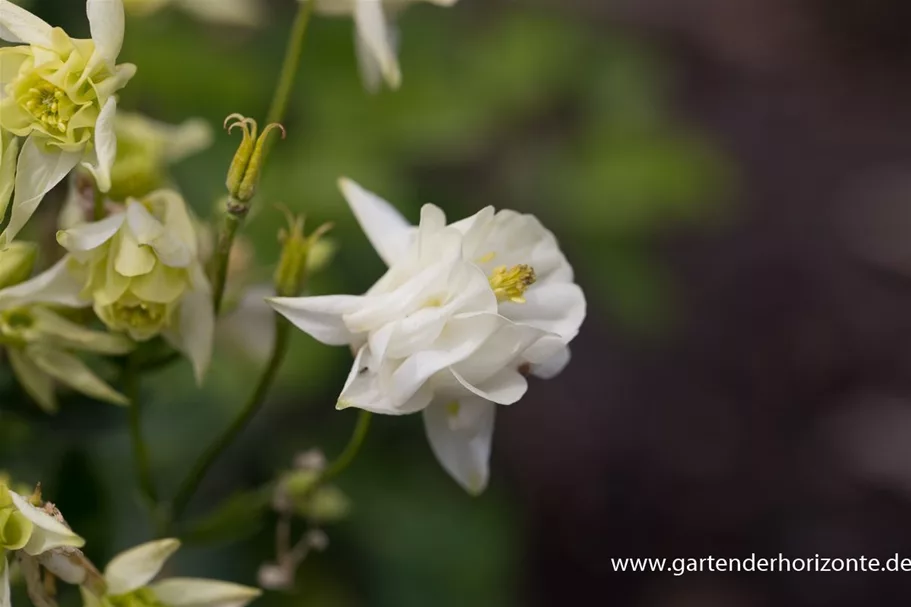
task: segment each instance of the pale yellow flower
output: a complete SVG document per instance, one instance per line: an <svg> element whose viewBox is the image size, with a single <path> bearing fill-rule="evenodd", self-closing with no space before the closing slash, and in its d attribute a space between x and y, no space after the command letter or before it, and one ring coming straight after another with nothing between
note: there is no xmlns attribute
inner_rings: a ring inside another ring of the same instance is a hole
<svg viewBox="0 0 911 607"><path fill-rule="evenodd" d="M161 335L189 358L200 382L210 361L214 326L214 315L209 284L200 262L196 231L185 202L176 191L159 190L141 199L128 199L121 210L100 221L78 225L57 233L58 242L71 253L75 270L84 276L82 296L92 301L96 314L112 330L123 332L139 342Z"/></svg>
<svg viewBox="0 0 911 607"><path fill-rule="evenodd" d="M80 162L94 175L98 187L103 191L110 190L110 170L116 155L116 139L113 126L117 103L115 95L135 74L136 68L131 64L115 64L122 46L124 31L124 15L121 0L87 0L86 5L92 39L73 39L60 28L55 28L8 0L0 0L0 38L18 45L0 49L0 128L26 140L19 155L10 223L0 237L0 244L8 242L21 230L47 192L58 183Z"/></svg>

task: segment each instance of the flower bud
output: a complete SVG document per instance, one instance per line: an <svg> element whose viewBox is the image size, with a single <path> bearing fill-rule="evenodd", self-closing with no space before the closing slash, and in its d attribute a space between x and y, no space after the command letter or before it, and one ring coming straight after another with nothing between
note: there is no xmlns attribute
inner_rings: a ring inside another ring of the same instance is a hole
<svg viewBox="0 0 911 607"><path fill-rule="evenodd" d="M249 209L249 204L254 196L261 175L264 159L264 151L268 136L273 130L280 129L283 139L287 135L283 125L276 123L268 124L260 135L256 120L237 114L231 114L225 121L224 125L229 133L238 126L242 131L243 139L233 159L229 169L226 184L231 197L228 203L228 212L234 215L243 216Z"/></svg>
<svg viewBox="0 0 911 607"><path fill-rule="evenodd" d="M331 224L325 224L321 226L309 236L305 236L304 228L305 220L303 216L293 216L290 211L286 211L288 222L288 228L280 231L279 240L283 245L280 259L274 277L277 296L289 297L298 295L302 289L307 275L315 264L311 264L311 259L316 259L320 266L325 265L331 255L332 244L321 244L321 237L332 228Z"/></svg>
<svg viewBox="0 0 911 607"><path fill-rule="evenodd" d="M17 241L10 244L6 249L0 250L0 289L17 284L27 279L32 272L37 252L37 245L30 243Z"/></svg>

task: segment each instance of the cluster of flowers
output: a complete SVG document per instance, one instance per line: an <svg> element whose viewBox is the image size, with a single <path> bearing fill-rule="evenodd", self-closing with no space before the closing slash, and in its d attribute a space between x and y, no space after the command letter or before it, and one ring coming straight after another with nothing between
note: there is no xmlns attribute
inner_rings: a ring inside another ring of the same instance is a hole
<svg viewBox="0 0 911 607"><path fill-rule="evenodd" d="M162 339L189 360L200 383L210 362L219 296L204 268L213 250L206 225L193 216L181 194L169 184L166 165L207 147L212 135L199 120L174 127L117 111L117 94L137 72L134 65L117 63L124 37L125 5L152 11L168 1L86 0L91 40L74 39L8 0L0 0L0 37L13 45L0 48L0 219L6 223L0 235L0 343L20 384L45 411L57 410L55 386L63 385L100 400L127 406L130 401L97 374L77 353L121 357L153 339ZM437 206L426 204L415 227L390 204L346 178L341 180L339 189L388 270L366 294L300 297L279 288L280 297L260 297L304 332L325 344L349 346L356 359L336 404L391 416L422 412L431 448L450 475L473 495L485 490L496 406L516 403L528 389L527 375L549 378L560 372L569 360L568 343L575 337L586 314L586 300L554 235L532 216L489 207L452 224ZM53 507L34 503L0 484L0 552L16 555L26 576L30 566L43 567L62 580L84 585L86 605L242 605L256 595L252 589L212 582L176 579L147 586L177 545L172 539L148 544L117 557L101 577L80 555L81 539L70 531ZM393 16L413 0L313 0L318 13L353 15L362 74L367 88L401 85ZM69 176L69 196L58 221L59 261L33 277L37 246L16 239L47 193ZM231 125L244 129L244 141L227 178L231 199L252 197L251 172L258 176L263 135L257 140L255 123L241 117ZM1 559L0 607L9 605L8 568ZM191 3L195 6L243 7L245 2ZM442 6L456 0L429 0Z"/></svg>
<svg viewBox="0 0 911 607"><path fill-rule="evenodd" d="M86 607L242 607L260 595L258 589L217 581L193 578L173 578L153 582L170 556L180 547L180 542L174 539L159 540L138 546L115 557L100 574L79 550L85 541L70 529L57 509L51 504L42 504L39 494L28 498L13 491L5 484L0 484L0 607L10 607L10 563L14 559L18 562L34 605L53 604L42 579L42 569L66 583L79 585Z"/></svg>

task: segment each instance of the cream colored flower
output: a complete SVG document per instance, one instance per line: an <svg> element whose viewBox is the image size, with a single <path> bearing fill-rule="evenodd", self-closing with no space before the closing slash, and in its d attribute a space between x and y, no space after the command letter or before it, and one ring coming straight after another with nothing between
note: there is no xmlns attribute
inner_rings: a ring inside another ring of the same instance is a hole
<svg viewBox="0 0 911 607"><path fill-rule="evenodd" d="M201 20L217 24L239 26L257 26L263 24L265 16L261 0L124 0L127 11L138 16L144 16L152 14L168 6L180 9Z"/></svg>
<svg viewBox="0 0 911 607"><path fill-rule="evenodd" d="M220 581L191 578L173 578L152 582L166 562L181 546L177 539L164 539L141 545L120 554L110 562L104 572L108 593L100 597L83 588L82 594L85 607L243 607L261 595L258 589Z"/></svg>
<svg viewBox="0 0 911 607"><path fill-rule="evenodd" d="M55 383L63 384L90 397L125 406L129 401L97 376L74 352L84 352L106 355L123 355L133 348L133 342L124 336L91 330L66 318L60 311L61 307L85 307L91 303L80 296L82 285L69 271L69 259L63 260L47 271L25 282L14 284L29 272L35 256L30 244L15 242L0 254L0 344L4 347L14 375L22 386L43 410L54 413L57 409Z"/></svg>
<svg viewBox="0 0 911 607"><path fill-rule="evenodd" d="M485 489L496 404L515 404L527 391L526 371L543 378L557 375L570 359L567 344L575 337L586 314L586 300L553 234L534 217L506 210L495 213L491 206L464 220L448 225L443 211L432 205L423 206L419 227L412 227L390 204L345 179L340 185L369 240L390 269L366 294L272 299L273 307L301 329L328 345L348 345L357 353L349 378L339 397L338 408L355 407L378 413L398 415L422 411L430 444L444 468L471 493Z"/></svg>
<svg viewBox="0 0 911 607"><path fill-rule="evenodd" d="M192 362L197 379L200 383L211 358L214 318L210 288L199 258L196 232L185 202L177 192L161 189L139 200L129 198L121 210L98 222L86 223L58 232L57 241L70 252L75 263L85 278L81 295L91 300L97 315L112 330L124 332L137 341L147 340L160 334Z"/></svg>
<svg viewBox="0 0 911 607"><path fill-rule="evenodd" d="M6 133L0 128L0 218L5 217L6 212L15 183L16 167L19 145L18 139Z"/></svg>
<svg viewBox="0 0 911 607"><path fill-rule="evenodd" d="M9 580L9 565L5 554L20 551L29 557L39 557L56 550L71 547L81 547L85 542L63 523L44 510L34 506L24 497L12 491L4 484L0 484L0 607L11 607Z"/></svg>
<svg viewBox="0 0 911 607"><path fill-rule="evenodd" d="M0 0L0 38L18 45L0 49L0 128L26 140L19 155L12 212L8 226L0 236L0 245L11 241L26 223L46 193L58 183L81 161L93 174L100 189L106 192L110 187L110 170L116 154L116 141L113 126L117 103L115 95L134 75L136 68L130 64L116 65L124 34L124 18L121 0L87 0L86 7L93 38L86 40L70 38L61 28L55 28L8 0Z"/></svg>
<svg viewBox="0 0 911 607"><path fill-rule="evenodd" d="M372 92L378 91L383 81L392 89L400 88L402 77L397 55L398 43L398 32L394 18L409 5L424 1L444 7L452 6L459 0L301 0L299 1L316 1L315 10L321 14L340 16L351 16L355 23L355 45L362 77L366 88Z"/></svg>

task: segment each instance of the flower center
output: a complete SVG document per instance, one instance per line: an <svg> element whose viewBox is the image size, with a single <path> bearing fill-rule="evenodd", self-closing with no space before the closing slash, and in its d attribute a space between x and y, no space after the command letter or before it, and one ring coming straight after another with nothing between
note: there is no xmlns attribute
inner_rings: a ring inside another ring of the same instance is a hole
<svg viewBox="0 0 911 607"><path fill-rule="evenodd" d="M28 341L26 337L28 330L34 325L34 319L26 310L20 309L14 309L0 313L0 334L6 343L13 345L23 345Z"/></svg>
<svg viewBox="0 0 911 607"><path fill-rule="evenodd" d="M63 90L47 82L43 82L29 89L22 100L24 106L32 116L50 132L56 131L62 133L67 131L69 118L73 104Z"/></svg>
<svg viewBox="0 0 911 607"><path fill-rule="evenodd" d="M536 280L535 271L530 265L520 264L512 267L500 266L494 269L489 278L489 282L499 302L525 303L524 293Z"/></svg>
<svg viewBox="0 0 911 607"><path fill-rule="evenodd" d="M132 328L139 329L151 327L159 325L165 318L167 311L165 304L141 302L133 305L129 305L120 303L114 305L114 317L121 324Z"/></svg>

